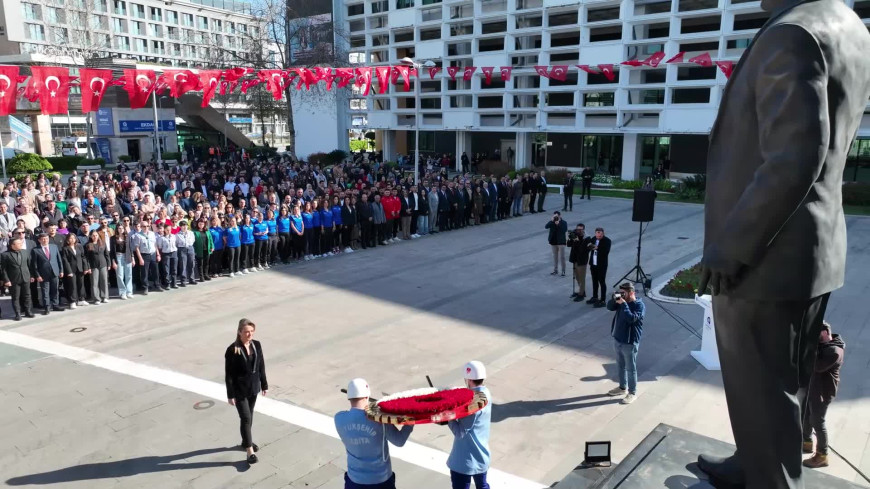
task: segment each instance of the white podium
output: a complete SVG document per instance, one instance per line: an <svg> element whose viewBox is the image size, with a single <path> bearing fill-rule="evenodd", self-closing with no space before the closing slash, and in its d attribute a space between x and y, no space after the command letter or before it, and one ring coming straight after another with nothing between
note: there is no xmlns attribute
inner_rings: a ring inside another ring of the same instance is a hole
<svg viewBox="0 0 870 489"><path fill-rule="evenodd" d="M721 370L715 333L715 326L713 317L712 296L708 295L699 296L695 294L695 303L704 308L704 315L702 333L702 343L700 351L692 351L691 354L698 362L708 370Z"/></svg>

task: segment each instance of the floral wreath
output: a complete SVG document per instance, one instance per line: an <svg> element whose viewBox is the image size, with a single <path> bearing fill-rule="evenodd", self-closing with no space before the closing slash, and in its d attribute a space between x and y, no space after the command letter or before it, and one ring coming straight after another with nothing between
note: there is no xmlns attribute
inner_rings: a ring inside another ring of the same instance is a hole
<svg viewBox="0 0 870 489"><path fill-rule="evenodd" d="M367 415L371 420L385 424L394 424L398 425L436 423L460 419L478 412L489 403L484 393L465 388L423 388L400 392L371 403L366 411Z"/></svg>

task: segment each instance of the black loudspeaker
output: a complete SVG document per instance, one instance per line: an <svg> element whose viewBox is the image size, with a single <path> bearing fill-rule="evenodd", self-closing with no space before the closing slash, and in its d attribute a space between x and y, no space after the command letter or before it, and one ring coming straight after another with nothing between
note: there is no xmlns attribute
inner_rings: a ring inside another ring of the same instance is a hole
<svg viewBox="0 0 870 489"><path fill-rule="evenodd" d="M644 190L636 189L634 192L632 215L632 222L653 222L656 194L655 190Z"/></svg>

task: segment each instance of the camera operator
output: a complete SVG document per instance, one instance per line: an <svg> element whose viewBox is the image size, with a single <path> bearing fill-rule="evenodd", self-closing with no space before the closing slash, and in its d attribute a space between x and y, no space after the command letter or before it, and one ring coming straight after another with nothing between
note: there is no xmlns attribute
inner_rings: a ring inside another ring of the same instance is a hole
<svg viewBox="0 0 870 489"><path fill-rule="evenodd" d="M636 297L635 289L632 283L627 282L620 285L619 289L607 303L607 309L616 312L611 327L611 334L614 339L617 362L618 379L619 385L607 393L611 396L624 396L620 404L631 404L637 397L637 368L636 363L638 350L643 331L643 323L645 307L642 301Z"/></svg>
<svg viewBox="0 0 870 489"><path fill-rule="evenodd" d="M593 294L591 299L587 301L587 304L591 304L595 307L605 307L606 283L606 276L609 259L609 254L611 247L611 240L605 236L603 228L599 227L595 231L595 236L591 238L587 247L589 251L589 264L592 281L592 290Z"/></svg>
<svg viewBox="0 0 870 489"><path fill-rule="evenodd" d="M586 272L589 256L589 252L588 247L590 243L590 238L585 236L585 226L582 222L576 225L575 231L568 233L567 247L571 248L569 257L569 261L572 265L574 277L578 285L578 291L571 296L575 302L580 302L585 299L586 295L585 280L586 276Z"/></svg>
<svg viewBox="0 0 870 489"><path fill-rule="evenodd" d="M548 242L551 246L553 257L554 268L551 275L558 275L558 264L561 263L561 276L565 277L565 271L566 265L565 254L567 223L561 219L561 215L559 211L555 211L552 220L545 225L545 229L549 230Z"/></svg>

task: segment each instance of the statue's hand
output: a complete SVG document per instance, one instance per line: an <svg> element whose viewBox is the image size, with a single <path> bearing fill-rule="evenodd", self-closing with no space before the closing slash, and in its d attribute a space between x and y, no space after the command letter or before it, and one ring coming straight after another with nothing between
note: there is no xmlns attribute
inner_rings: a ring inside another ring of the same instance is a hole
<svg viewBox="0 0 870 489"><path fill-rule="evenodd" d="M703 295L706 291L709 284L713 295L717 295L723 291L735 288L739 282L739 275L744 266L742 263L736 260L726 257L715 244L705 250L701 263L702 267L702 274L697 293L699 295Z"/></svg>

